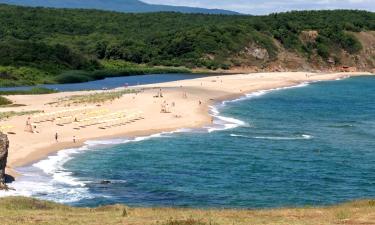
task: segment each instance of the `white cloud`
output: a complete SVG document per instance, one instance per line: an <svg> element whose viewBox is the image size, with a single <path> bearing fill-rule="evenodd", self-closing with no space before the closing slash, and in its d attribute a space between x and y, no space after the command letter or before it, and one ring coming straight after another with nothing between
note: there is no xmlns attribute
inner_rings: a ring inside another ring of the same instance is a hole
<svg viewBox="0 0 375 225"><path fill-rule="evenodd" d="M360 9L372 11L375 11L375 0L142 0L145 2L155 4L175 5L182 6L187 6L209 8L218 8L238 11L243 13L256 14L266 14L274 12L287 11L293 10L316 9Z"/></svg>

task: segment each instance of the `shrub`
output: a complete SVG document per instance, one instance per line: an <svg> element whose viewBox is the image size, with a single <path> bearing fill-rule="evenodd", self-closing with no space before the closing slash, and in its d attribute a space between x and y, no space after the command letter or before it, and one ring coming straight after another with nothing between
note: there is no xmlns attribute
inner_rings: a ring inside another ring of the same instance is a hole
<svg viewBox="0 0 375 225"><path fill-rule="evenodd" d="M320 44L317 45L317 52L322 58L326 59L330 56L329 49L326 45L320 43Z"/></svg>
<svg viewBox="0 0 375 225"><path fill-rule="evenodd" d="M93 80L93 79L88 72L84 71L66 71L59 75L55 78L56 82L61 83L78 83L87 82Z"/></svg>
<svg viewBox="0 0 375 225"><path fill-rule="evenodd" d="M362 46L358 39L353 35L351 34L344 34L341 40L341 46L347 51L351 54L358 53L362 48Z"/></svg>
<svg viewBox="0 0 375 225"><path fill-rule="evenodd" d="M13 104L11 103L13 102L8 99L2 96L0 96L0 104L1 106L8 105Z"/></svg>

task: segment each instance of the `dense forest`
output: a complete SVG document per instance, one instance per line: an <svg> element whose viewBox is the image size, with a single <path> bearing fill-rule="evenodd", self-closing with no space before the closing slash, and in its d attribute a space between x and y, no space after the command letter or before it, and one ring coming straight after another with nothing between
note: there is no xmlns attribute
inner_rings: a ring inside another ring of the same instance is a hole
<svg viewBox="0 0 375 225"><path fill-rule="evenodd" d="M349 10L321 11L308 11L273 14L266 16L218 15L167 13L147 13L141 14L121 13L92 10L35 8L0 5L0 85L18 85L23 84L80 82L110 76L164 72L188 72L191 68L227 69L244 64L240 57L247 51L260 49L264 52L253 60L262 59L261 66L265 67L268 63L277 60L281 48L307 59L319 57L323 62L329 59L340 65L339 52L343 51L355 55L364 47L354 34L360 31L375 31L375 13ZM313 31L307 39L312 35L313 41L307 41L302 36L305 31Z"/></svg>

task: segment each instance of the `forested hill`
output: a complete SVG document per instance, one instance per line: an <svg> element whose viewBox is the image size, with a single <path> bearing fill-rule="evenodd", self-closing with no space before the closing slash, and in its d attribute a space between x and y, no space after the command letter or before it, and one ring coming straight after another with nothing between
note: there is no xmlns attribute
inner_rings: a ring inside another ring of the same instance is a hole
<svg viewBox="0 0 375 225"><path fill-rule="evenodd" d="M1 3L24 6L42 7L63 8L95 9L122 12L130 12L134 13L149 12L161 12L161 11L189 13L195 13L218 14L239 14L239 13L227 10L215 9L209 9L192 7L176 6L164 5L148 4L142 1L138 0L0 0L0 4Z"/></svg>
<svg viewBox="0 0 375 225"><path fill-rule="evenodd" d="M334 70L347 66L355 66L362 70L371 70L375 66L375 13L360 11L337 10L333 11L310 11L273 14L265 16L221 15L166 13L129 14L92 10L30 8L5 5L0 5L0 85L28 84L48 82L71 82L102 78L109 75L124 75L130 73L144 73L167 70L168 68L152 68L152 66L183 66L188 68L231 69L241 67L251 70L266 71L295 70ZM169 71L182 71L182 69L173 68Z"/></svg>

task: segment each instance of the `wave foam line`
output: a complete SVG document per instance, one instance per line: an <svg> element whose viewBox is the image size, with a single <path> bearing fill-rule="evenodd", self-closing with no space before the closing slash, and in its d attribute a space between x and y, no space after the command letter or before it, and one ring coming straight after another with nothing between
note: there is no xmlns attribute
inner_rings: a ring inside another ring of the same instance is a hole
<svg viewBox="0 0 375 225"><path fill-rule="evenodd" d="M237 102L250 99L253 98L260 97L269 93L276 91L284 90L289 89L299 88L308 86L311 83L313 83L313 81L311 82L304 82L293 86L289 86L277 88L274 88L262 90L257 91L246 94L243 96L236 99L223 101L220 105L219 103L220 107L226 106L225 105L228 103Z"/></svg>
<svg viewBox="0 0 375 225"><path fill-rule="evenodd" d="M290 137L272 136L250 136L234 134L230 134L231 137L239 137L243 138L258 139L276 140L307 140L315 138L311 135L305 134L298 136Z"/></svg>
<svg viewBox="0 0 375 225"><path fill-rule="evenodd" d="M221 103L214 106L210 106L210 115L214 118L213 125L205 127L209 133L216 131L218 131L232 129L242 126L249 126L249 124L245 123L245 122L238 119L233 118L220 115L220 108L221 108L225 107L227 103L239 102L240 101L247 100L253 98L259 97L271 92L281 90L304 87L308 86L309 84L308 82L304 82L297 85L270 89L256 91L245 95L236 99L223 101Z"/></svg>

